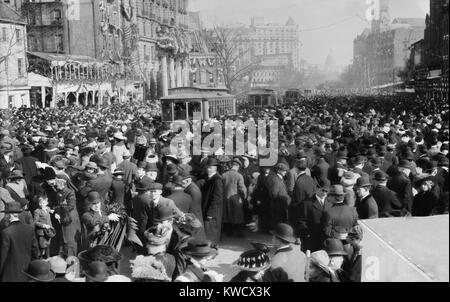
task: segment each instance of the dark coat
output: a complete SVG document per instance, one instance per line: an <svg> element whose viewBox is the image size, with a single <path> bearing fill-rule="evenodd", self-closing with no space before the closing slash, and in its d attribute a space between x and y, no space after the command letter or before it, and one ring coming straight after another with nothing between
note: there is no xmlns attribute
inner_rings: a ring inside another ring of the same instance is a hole
<svg viewBox="0 0 450 302"><path fill-rule="evenodd" d="M378 215L381 219L381 217L392 217L391 212L394 210L401 210L402 206L396 195L396 193L385 186L380 186L378 185L372 190L371 195L375 200L377 204L378 208Z"/></svg>
<svg viewBox="0 0 450 302"><path fill-rule="evenodd" d="M441 191L440 193L442 194L444 192L449 192L449 172L441 167L439 168L438 168L436 176L435 175L436 182L438 185Z"/></svg>
<svg viewBox="0 0 450 302"><path fill-rule="evenodd" d="M320 158L315 166L312 167L311 171L311 175L316 181L319 185L319 186L323 186L327 181L328 183L328 171L330 166L329 165L325 160L324 158Z"/></svg>
<svg viewBox="0 0 450 302"><path fill-rule="evenodd" d="M32 156L24 156L24 157L20 159L17 161L21 166L25 180L28 186L29 185L30 185L32 178L36 176L37 175L37 171L36 162L38 159Z"/></svg>
<svg viewBox="0 0 450 302"><path fill-rule="evenodd" d="M402 173L398 173L389 179L387 187L396 193L397 197L402 205L402 209L411 213L413 196L412 191L412 185L410 180Z"/></svg>
<svg viewBox="0 0 450 302"><path fill-rule="evenodd" d="M290 223L294 228L294 229L298 235L299 229L300 215L302 204L305 200L312 199L316 190L317 184L313 178L304 173L297 177L295 184L294 191L291 204L289 210L289 216Z"/></svg>
<svg viewBox="0 0 450 302"><path fill-rule="evenodd" d="M77 210L75 193L70 188L64 188L63 190L56 193L56 203L50 204L50 207L55 210L55 213L59 214L61 218L61 223L57 222L57 220L51 220L57 234L51 241L54 253L58 253L58 251L61 246L65 249L69 256L78 256L78 247L81 242L81 225L79 215ZM65 216L69 221L66 223L63 222Z"/></svg>
<svg viewBox="0 0 450 302"><path fill-rule="evenodd" d="M244 201L247 196L247 190L246 186L244 182L244 177L238 172L230 170L223 174L222 179L223 177L224 195L224 202L223 223L240 224L245 224L244 213Z"/></svg>
<svg viewBox="0 0 450 302"><path fill-rule="evenodd" d="M202 210L202 194L200 190L196 184L192 182L185 190L184 192L190 195L192 200L191 209L191 213L195 215L204 226L204 224ZM204 228L203 228L194 236L198 239L206 239Z"/></svg>
<svg viewBox="0 0 450 302"><path fill-rule="evenodd" d="M81 220L83 224L83 244L85 249L89 248L91 242L94 237L95 233L99 231L102 228L103 224L107 223L109 222L109 218L105 215L101 215L97 212L95 212L91 210L89 210L82 215ZM97 225L97 229L96 231L96 227Z"/></svg>
<svg viewBox="0 0 450 302"><path fill-rule="evenodd" d="M28 225L26 225L20 222L13 222L6 228L0 232L0 282L24 282L28 281L26 276L21 271L26 270L29 264L33 259L37 259L39 255L39 252L36 238L34 232L34 228Z"/></svg>
<svg viewBox="0 0 450 302"><path fill-rule="evenodd" d="M343 203L334 204L334 205L324 212L323 221L322 225L323 227L324 234L329 237L333 237L333 232L349 232L353 226L355 226L358 220L358 214L356 208L350 207Z"/></svg>
<svg viewBox="0 0 450 302"><path fill-rule="evenodd" d="M291 202L291 198L288 193L286 184L282 178L277 174L271 174L268 181L269 195L270 201L269 212L271 213L270 220L270 229L274 229L279 223L288 223L288 209Z"/></svg>
<svg viewBox="0 0 450 302"><path fill-rule="evenodd" d="M262 175L259 176L257 182L256 187L253 193L252 199L257 212L259 217L259 228L263 233L267 233L270 229L270 219L271 215L270 210L270 193L269 181L272 176L269 174L268 176Z"/></svg>
<svg viewBox="0 0 450 302"><path fill-rule="evenodd" d="M378 207L376 201L370 194L361 200L358 199L356 203L357 212L358 212L359 219L363 220L366 219L375 219L379 217L378 212Z"/></svg>
<svg viewBox="0 0 450 302"><path fill-rule="evenodd" d="M174 191L168 196L166 198L174 201L175 204L182 212L187 213L191 213L192 201L192 197L188 194L184 192L182 191L184 190L177 190L175 191Z"/></svg>
<svg viewBox="0 0 450 302"><path fill-rule="evenodd" d="M144 236L144 232L153 225L149 222L149 218L151 221L152 213L152 204L151 199L149 195L144 193L141 193L134 197L132 201L133 209L132 216L137 222L137 234L139 238L143 241L145 237Z"/></svg>
<svg viewBox="0 0 450 302"><path fill-rule="evenodd" d="M294 192L292 200L293 205L298 205L302 203L304 201L312 198L315 192L317 185L315 181L312 177L305 174L301 174L297 179L295 183Z"/></svg>
<svg viewBox="0 0 450 302"><path fill-rule="evenodd" d="M302 248L305 250L309 249L312 252L323 249L323 243L326 238L323 232L322 224L324 217L323 217L325 212L332 207L332 204L326 200L325 201L323 207L316 197L313 197L312 199L306 200L301 204L300 209L300 215L299 217L300 225L299 229L301 238L304 243Z"/></svg>
<svg viewBox="0 0 450 302"><path fill-rule="evenodd" d="M145 242L144 232L155 224L155 219L159 218L161 214L160 214L164 209L162 208L170 208L172 212L175 216L179 216L183 214L181 210L177 208L175 204L172 200L162 197L161 196L157 206L154 206L151 200L149 195L145 194L140 194L133 199L133 212L132 217L137 220L137 224L138 228L137 233L143 243Z"/></svg>
<svg viewBox="0 0 450 302"><path fill-rule="evenodd" d="M347 171L348 169L347 167L339 164L336 164L336 165L329 168L328 173L328 180L329 180L331 185L340 184L340 182L344 172L341 171L343 170Z"/></svg>
<svg viewBox="0 0 450 302"><path fill-rule="evenodd" d="M91 190L99 193L103 203L104 205L106 200L107 200L109 191L112 185L112 177L108 174L103 174L105 175L100 175L96 178L92 180L88 181L87 186L91 188Z"/></svg>
<svg viewBox="0 0 450 302"><path fill-rule="evenodd" d="M425 192L421 191L415 196L414 197L412 207L412 211L411 213L413 216L422 217L430 216L435 208L438 204L439 199L437 195L432 191L429 191Z"/></svg>
<svg viewBox="0 0 450 302"><path fill-rule="evenodd" d="M217 243L220 241L223 207L223 186L222 177L218 174L214 174L211 178L207 179L202 187L202 209L203 217L205 225L205 231L207 239L212 241L213 243Z"/></svg>
<svg viewBox="0 0 450 302"><path fill-rule="evenodd" d="M121 179L115 179L113 178L111 189L111 197L110 201L113 203L119 204L123 206L124 204L125 194L125 190L126 186L123 180Z"/></svg>
<svg viewBox="0 0 450 302"><path fill-rule="evenodd" d="M123 171L125 173L124 174L123 178L126 184L131 187L132 184L134 179L137 178L137 168L136 164L133 163L128 160L124 160L116 167L119 169Z"/></svg>

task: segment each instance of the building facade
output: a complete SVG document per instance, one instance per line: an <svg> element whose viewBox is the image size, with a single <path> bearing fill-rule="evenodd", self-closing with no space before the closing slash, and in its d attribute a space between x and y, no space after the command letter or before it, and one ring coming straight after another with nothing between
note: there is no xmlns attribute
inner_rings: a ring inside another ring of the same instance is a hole
<svg viewBox="0 0 450 302"><path fill-rule="evenodd" d="M370 88L388 85L396 85L401 82L400 74L406 67L410 57L410 46L424 37L425 19L411 18L407 19L397 18L390 24L390 30L366 30L354 40L353 66L353 70L356 74L354 78L360 79L356 86L363 88Z"/></svg>
<svg viewBox="0 0 450 302"><path fill-rule="evenodd" d="M14 107L29 106L29 92L27 66L26 61L27 57L26 53L27 47L27 43L26 20L21 17L17 12L4 3L0 2L0 109L4 109Z"/></svg>

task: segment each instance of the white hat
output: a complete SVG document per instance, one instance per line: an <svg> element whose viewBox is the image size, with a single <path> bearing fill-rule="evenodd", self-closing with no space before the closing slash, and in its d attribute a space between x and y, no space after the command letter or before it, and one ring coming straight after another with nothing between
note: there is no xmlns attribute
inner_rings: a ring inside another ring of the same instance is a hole
<svg viewBox="0 0 450 302"><path fill-rule="evenodd" d="M127 139L123 136L122 132L116 132L114 135L115 140L116 139L123 140Z"/></svg>
<svg viewBox="0 0 450 302"><path fill-rule="evenodd" d="M112 275L107 278L105 282L132 282L131 279L125 276L121 275Z"/></svg>

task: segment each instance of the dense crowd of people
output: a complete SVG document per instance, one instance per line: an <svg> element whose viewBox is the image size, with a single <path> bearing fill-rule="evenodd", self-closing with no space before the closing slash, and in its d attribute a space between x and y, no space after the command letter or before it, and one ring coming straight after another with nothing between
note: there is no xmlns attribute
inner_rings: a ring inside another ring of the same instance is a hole
<svg viewBox="0 0 450 302"><path fill-rule="evenodd" d="M0 142L0 281L75 281L83 277L86 282L121 281L158 281L201 282L222 281L224 276L207 269L207 263L216 256L223 236L244 237L249 230L274 236L271 244L253 243L254 249L243 253L235 263L242 271L230 281L247 282L358 282L361 278L361 242L363 234L357 220L380 218L448 214L448 164L449 111L447 104L387 96L315 96L292 105L261 109L241 108L239 116L216 117L217 122L227 119L278 119L278 162L273 166L261 166L258 159L268 155L248 152L243 156L224 155L225 145L218 149L203 148L200 156L193 155L180 143L175 153L170 146L174 134L169 124L161 121L158 107L152 104L116 104L101 109L76 107L53 109L22 108L1 112ZM105 243L105 237L126 217L134 226L127 226L127 237L123 245L130 245L137 258L131 261L132 276L123 276L118 264L123 257L119 251ZM70 264L78 262L82 270L77 273Z"/></svg>

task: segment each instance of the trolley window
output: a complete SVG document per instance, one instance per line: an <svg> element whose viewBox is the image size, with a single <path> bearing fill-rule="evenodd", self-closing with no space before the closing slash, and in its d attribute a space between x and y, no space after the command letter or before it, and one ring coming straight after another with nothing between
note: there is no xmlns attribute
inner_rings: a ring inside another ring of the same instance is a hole
<svg viewBox="0 0 450 302"><path fill-rule="evenodd" d="M196 112L200 112L201 114L201 103L199 102L189 102L188 105L188 114L189 120L193 120L193 114Z"/></svg>
<svg viewBox="0 0 450 302"><path fill-rule="evenodd" d="M170 102L163 102L162 105L162 120L167 121L171 121L173 120L172 113L172 103Z"/></svg>
<svg viewBox="0 0 450 302"><path fill-rule="evenodd" d="M178 102L174 104L174 111L175 119L173 120L186 120L186 103L184 102Z"/></svg>
<svg viewBox="0 0 450 302"><path fill-rule="evenodd" d="M261 96L255 96L255 106L261 106L262 102L261 100Z"/></svg>

